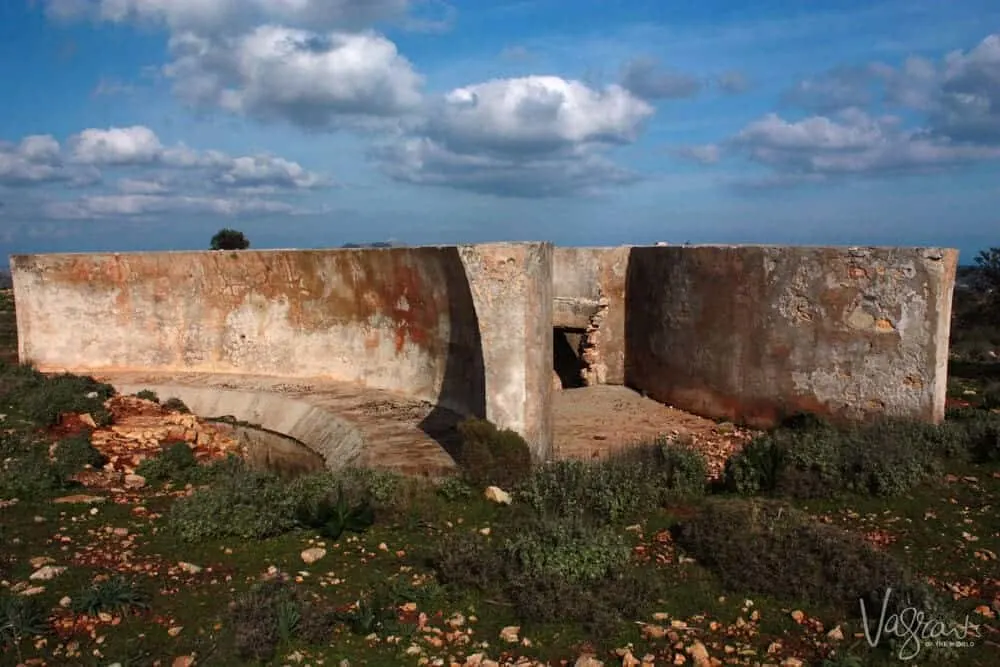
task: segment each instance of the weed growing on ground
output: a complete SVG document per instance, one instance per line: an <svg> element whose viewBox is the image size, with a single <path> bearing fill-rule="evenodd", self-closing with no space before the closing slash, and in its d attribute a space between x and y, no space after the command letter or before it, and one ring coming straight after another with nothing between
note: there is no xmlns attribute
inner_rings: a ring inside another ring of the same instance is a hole
<svg viewBox="0 0 1000 667"><path fill-rule="evenodd" d="M0 648L6 649L11 648L18 649L22 641L26 639L46 634L49 630L47 621L48 611L38 599L18 596L3 591L0 595Z"/></svg>
<svg viewBox="0 0 1000 667"><path fill-rule="evenodd" d="M83 591L73 599L73 607L74 611L92 616L96 616L102 612L125 614L135 610L143 610L149 608L151 600L150 596L134 583L120 576L114 576L95 583Z"/></svg>
<svg viewBox="0 0 1000 667"><path fill-rule="evenodd" d="M71 485L67 478L67 470L50 458L47 444L30 435L14 433L3 439L4 447L8 452L0 462L0 498L18 498L22 500L38 500L50 497L53 493L64 489Z"/></svg>

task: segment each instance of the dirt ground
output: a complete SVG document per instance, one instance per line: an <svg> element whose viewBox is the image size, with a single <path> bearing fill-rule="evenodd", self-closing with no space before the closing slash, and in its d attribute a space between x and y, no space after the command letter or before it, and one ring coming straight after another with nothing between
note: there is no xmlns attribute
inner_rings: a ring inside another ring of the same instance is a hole
<svg viewBox="0 0 1000 667"><path fill-rule="evenodd" d="M662 404L625 387L603 385L562 390L553 394L555 454L558 459L586 459L602 457L635 443L649 443L661 435L691 446L706 456L711 476L715 477L721 472L727 458L741 449L755 432L726 423L721 424Z"/></svg>

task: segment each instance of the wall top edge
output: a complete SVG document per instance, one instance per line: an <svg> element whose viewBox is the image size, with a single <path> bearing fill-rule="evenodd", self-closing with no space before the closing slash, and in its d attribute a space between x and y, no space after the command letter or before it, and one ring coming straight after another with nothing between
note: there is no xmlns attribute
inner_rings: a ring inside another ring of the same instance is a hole
<svg viewBox="0 0 1000 667"><path fill-rule="evenodd" d="M496 243L421 245L384 247L340 248L276 248L216 251L212 250L119 251L51 253L17 253L9 255L10 261L34 258L89 257L167 255L206 255L222 253L287 253L291 252L312 253L342 252L346 253L369 252L385 252L421 249L475 248L493 248L531 246L551 246L558 249L603 250L607 251L624 248L631 249L725 249L758 248L789 251L800 250L879 251L902 251L940 253L959 253L957 248L932 246L827 245L736 244L686 244L595 246L572 246L556 245L549 242L494 242Z"/></svg>

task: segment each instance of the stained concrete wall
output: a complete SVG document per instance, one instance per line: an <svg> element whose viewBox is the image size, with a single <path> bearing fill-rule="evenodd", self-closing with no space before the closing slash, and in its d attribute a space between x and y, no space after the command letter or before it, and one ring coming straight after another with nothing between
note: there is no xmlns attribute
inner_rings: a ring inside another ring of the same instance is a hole
<svg viewBox="0 0 1000 667"><path fill-rule="evenodd" d="M558 247L554 249L553 276L554 326L589 329L585 342L586 384L623 384L625 380L625 357L626 281L630 247Z"/></svg>
<svg viewBox="0 0 1000 667"><path fill-rule="evenodd" d="M838 419L860 420L882 415L939 421L944 415L951 302L958 252L950 249L685 246L632 248L627 270L626 382L657 400L703 415L768 427L785 414L808 411Z"/></svg>
<svg viewBox="0 0 1000 667"><path fill-rule="evenodd" d="M21 360L35 363L41 370L97 373L131 371L234 373L335 379L393 391L464 413L482 416L524 435L542 460L552 447L550 413L552 246L536 243L417 248L33 255L11 256Z"/></svg>

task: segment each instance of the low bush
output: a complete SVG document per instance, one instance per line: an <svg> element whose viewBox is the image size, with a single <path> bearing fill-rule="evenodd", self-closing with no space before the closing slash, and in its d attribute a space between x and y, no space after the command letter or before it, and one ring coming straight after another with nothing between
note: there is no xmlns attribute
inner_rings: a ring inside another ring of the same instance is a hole
<svg viewBox="0 0 1000 667"><path fill-rule="evenodd" d="M540 466L515 489L517 498L538 513L571 517L580 511L604 523L618 523L662 506L672 500L704 494L706 488L707 466L702 456L689 447L664 441L655 444L632 448L605 460L595 462L559 461Z"/></svg>
<svg viewBox="0 0 1000 667"><path fill-rule="evenodd" d="M47 621L48 609L37 598L19 596L3 591L0 595L0 648L5 651L9 648L17 650L23 640L46 634L50 629Z"/></svg>
<svg viewBox="0 0 1000 667"><path fill-rule="evenodd" d="M161 451L157 456L143 460L135 471L149 482L153 484L171 481L186 483L191 476L192 471L199 465L193 450L188 443L180 441L163 443Z"/></svg>
<svg viewBox="0 0 1000 667"><path fill-rule="evenodd" d="M940 469L943 459L964 459L967 454L967 436L954 429L906 421L886 420L870 424L835 429L819 420L803 419L792 425L786 425L755 438L739 453L727 461L724 478L728 489L742 495L769 494L801 498L827 497L845 492L879 496L891 496L906 492Z"/></svg>
<svg viewBox="0 0 1000 667"><path fill-rule="evenodd" d="M438 545L431 562L439 581L449 587L503 597L511 604L519 618L526 622L544 622L556 618L579 623L595 637L605 637L617 631L620 622L627 618L637 618L663 595L663 580L647 569L641 571L630 563L630 549L619 532L610 527L596 525L581 514L575 518L559 517L510 519L495 527L491 536L451 534Z"/></svg>
<svg viewBox="0 0 1000 667"><path fill-rule="evenodd" d="M231 476L214 481L212 485L174 502L167 516L169 525L182 540L193 542L208 539L230 537L248 540L260 540L287 532L297 525L296 515L299 507L299 498L289 491L288 485L275 475L257 472L242 467L233 469Z"/></svg>
<svg viewBox="0 0 1000 667"><path fill-rule="evenodd" d="M529 446L520 435L510 429L499 429L489 421L481 419L468 419L457 425L462 440L457 460L470 484L480 488L493 485L505 488L509 488L529 475L532 465Z"/></svg>
<svg viewBox="0 0 1000 667"><path fill-rule="evenodd" d="M70 486L65 470L49 458L48 443L33 440L30 436L20 436L21 441L15 454L0 460L0 498L18 498L22 500L32 500L45 498Z"/></svg>
<svg viewBox="0 0 1000 667"><path fill-rule="evenodd" d="M181 399L172 396L162 403L163 410L164 409L171 412L177 412L187 414L191 411Z"/></svg>
<svg viewBox="0 0 1000 667"><path fill-rule="evenodd" d="M436 493L441 497L450 502L466 500L472 497L475 493L473 489L466 481L459 477L447 477L437 486Z"/></svg>
<svg viewBox="0 0 1000 667"><path fill-rule="evenodd" d="M206 484L193 494L175 501L168 515L169 525L186 541L226 537L260 540L279 535L299 527L320 529L331 539L344 531L362 532L374 522L375 510L395 502L395 496L387 490L390 477L380 473L364 474L349 471L306 475L287 482L275 474L251 470L241 459L231 457L207 466L195 466L186 476L187 482L197 485Z"/></svg>
<svg viewBox="0 0 1000 667"><path fill-rule="evenodd" d="M89 413L100 427L111 423L111 415L104 407L104 402L116 393L114 388L91 377L68 374L46 375L27 365L15 365L0 361L0 401L4 413L39 427L53 426L58 423L61 415L65 413Z"/></svg>
<svg viewBox="0 0 1000 667"><path fill-rule="evenodd" d="M785 601L818 604L835 604L844 609L858 610L858 601L889 586L899 586L907 580L902 568L887 554L877 551L860 537L830 525L821 524L810 516L776 501L729 499L716 499L706 503L697 515L679 526L675 536L679 545L704 566L715 572L728 590L766 595Z"/></svg>
<svg viewBox="0 0 1000 667"><path fill-rule="evenodd" d="M61 440L55 445L53 454L59 467L67 477L89 466L97 470L106 464L107 458L96 449L91 442L89 433L83 433Z"/></svg>
<svg viewBox="0 0 1000 667"><path fill-rule="evenodd" d="M142 399L157 403L161 402L157 394L151 390L145 389L146 390L141 390L135 394L136 397Z"/></svg>

